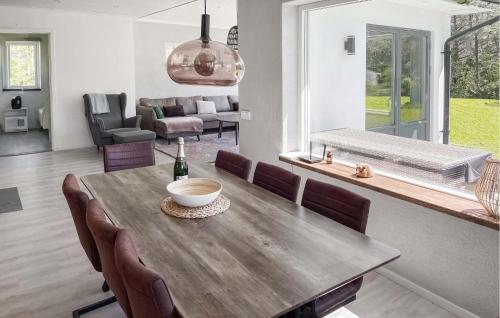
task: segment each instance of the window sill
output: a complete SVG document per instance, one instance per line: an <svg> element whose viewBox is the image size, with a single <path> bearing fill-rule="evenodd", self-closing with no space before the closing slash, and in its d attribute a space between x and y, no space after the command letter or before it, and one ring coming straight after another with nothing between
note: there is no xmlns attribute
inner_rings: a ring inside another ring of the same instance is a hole
<svg viewBox="0 0 500 318"><path fill-rule="evenodd" d="M365 179L356 177L353 172L353 168L337 163L329 164L323 163L310 164L301 161L290 155L283 154L279 156L280 161L308 170L381 193L399 199L431 209L455 217L496 230L500 230L500 221L488 215L482 206L478 202L435 190L416 185L392 178L386 176L378 175L372 178Z"/></svg>
<svg viewBox="0 0 500 318"><path fill-rule="evenodd" d="M39 91L43 90L40 88L24 89L12 89L4 88L3 91L7 91L5 92L12 91L27 92L32 91Z"/></svg>

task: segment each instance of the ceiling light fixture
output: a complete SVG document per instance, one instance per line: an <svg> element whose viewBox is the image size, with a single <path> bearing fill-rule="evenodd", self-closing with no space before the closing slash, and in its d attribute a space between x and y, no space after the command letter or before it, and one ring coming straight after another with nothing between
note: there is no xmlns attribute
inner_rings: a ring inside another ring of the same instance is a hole
<svg viewBox="0 0 500 318"><path fill-rule="evenodd" d="M223 43L211 40L210 35L210 15L207 14L206 0L204 0L204 14L202 14L201 27L201 37L195 40L183 43L176 47L168 57L166 65L167 72L171 79L179 84L196 85L227 86L233 86L239 83L244 75L245 68L244 63L238 52L232 49Z"/></svg>

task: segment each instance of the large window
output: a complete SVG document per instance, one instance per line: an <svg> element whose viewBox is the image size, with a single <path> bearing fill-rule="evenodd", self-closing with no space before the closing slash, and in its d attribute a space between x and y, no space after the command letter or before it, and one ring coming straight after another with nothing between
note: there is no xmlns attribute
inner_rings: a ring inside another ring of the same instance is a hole
<svg viewBox="0 0 500 318"><path fill-rule="evenodd" d="M498 150L498 100L491 100L476 109L465 103L452 110L452 118L460 116L469 126L459 127L452 122L451 140L462 147L442 144L443 90L444 59L442 53L444 42L449 35L449 22L439 10L430 9L424 20L414 14L415 7L409 3L399 5L397 14L387 9L383 2L367 1L340 5L319 6L307 5L302 7L301 68L301 83L300 96L302 104L301 114L302 150L321 157L330 150L333 154L334 160L352 166L358 163L367 163L372 165L378 173L414 183L471 197L482 166L487 158L494 152L493 140ZM355 51L346 51L345 41L355 38ZM481 145L486 138L476 132L480 129L486 133L492 146L486 147ZM479 73L480 83L488 84L494 76L483 76ZM489 66L498 70L498 58L496 54ZM464 50L468 48L466 42L453 48ZM459 137L462 143L455 142Z"/></svg>
<svg viewBox="0 0 500 318"><path fill-rule="evenodd" d="M40 70L40 42L36 41L12 41L6 42L5 51L4 89L10 90L39 89L41 88Z"/></svg>

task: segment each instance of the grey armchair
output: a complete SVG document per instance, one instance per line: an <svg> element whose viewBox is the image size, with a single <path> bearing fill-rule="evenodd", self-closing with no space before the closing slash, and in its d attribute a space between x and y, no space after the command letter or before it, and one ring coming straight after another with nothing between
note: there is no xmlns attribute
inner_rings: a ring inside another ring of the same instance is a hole
<svg viewBox="0 0 500 318"><path fill-rule="evenodd" d="M118 132L133 131L138 131L142 129L140 128L142 116L140 115L133 117L125 118L125 112L127 101L127 96L124 92L120 94L110 94L106 95L109 104L110 112L103 114L93 114L91 110L90 98L88 94L83 95L85 107L85 114L87 118L94 143L98 149L104 145L113 144L113 134Z"/></svg>

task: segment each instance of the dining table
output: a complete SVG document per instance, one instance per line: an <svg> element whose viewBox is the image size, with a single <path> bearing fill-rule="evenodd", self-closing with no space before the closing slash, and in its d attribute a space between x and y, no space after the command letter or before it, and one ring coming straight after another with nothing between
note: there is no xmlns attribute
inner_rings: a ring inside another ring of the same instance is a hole
<svg viewBox="0 0 500 318"><path fill-rule="evenodd" d="M113 224L128 231L135 241L141 261L150 269L162 276L168 287L177 310L185 318L230 317L280 317L309 303L318 297L397 259L401 255L398 250L255 185L209 163L190 163L189 178L210 178L219 181L223 187L222 194L230 200L230 207L224 213L201 219L184 219L166 215L161 209L162 201L169 196L165 187L173 180L173 163L127 170L83 176L81 180L93 197L99 201L108 217Z"/></svg>

